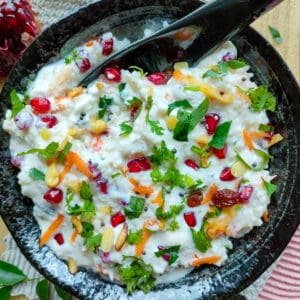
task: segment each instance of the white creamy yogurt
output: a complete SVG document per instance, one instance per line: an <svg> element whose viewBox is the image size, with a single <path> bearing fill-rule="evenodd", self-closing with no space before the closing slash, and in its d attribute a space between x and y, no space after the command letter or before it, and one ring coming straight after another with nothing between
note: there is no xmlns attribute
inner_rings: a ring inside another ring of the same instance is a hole
<svg viewBox="0 0 300 300"><path fill-rule="evenodd" d="M217 66L228 53L236 57L236 49L232 43L227 42L193 68L183 68L175 70L172 77L161 84L152 83L151 76L144 76L141 72L115 69L101 76L86 89L75 88L86 72L79 70L78 64L87 59L92 68L104 56L103 49L113 40L113 51L125 46L127 41L118 41L108 33L100 40L94 40L77 49L70 62L61 60L42 68L28 90L30 101L16 117L11 119L12 111L8 111L3 127L11 134L10 150L13 157L22 157L18 178L24 195L32 199L35 204L34 214L41 228L41 239L61 258L67 260L71 258L79 265L90 267L107 275L112 279L122 279L121 269L134 263L135 257L153 269L153 276L171 273L176 270L183 275L193 267L205 264L215 264L219 266L227 262L227 249L232 247L230 237L238 237L262 224L262 217L270 201L262 178L268 183L272 178L266 169L267 143L258 127L269 122L264 109L259 112L249 109L250 99L246 92L257 87L246 64L237 68L227 67L227 74L218 78L203 76L208 70L218 72ZM180 113L197 119L193 129L188 130L187 141L181 141L174 134L183 123ZM47 97L49 110L41 112L34 106L32 99ZM164 141L168 157L162 162L154 161L155 147L161 150ZM213 112L219 119L212 133L208 129L212 125L205 117ZM25 129L15 119L24 117L24 111L33 118ZM49 235L49 227L59 215L64 219ZM233 196L220 202L216 197L228 189ZM55 148L47 161L43 151L51 143ZM198 192L198 203L191 205L189 200L195 188ZM222 140L219 152L209 145L215 139ZM167 112L174 103L185 100L186 106L175 106L169 116ZM196 114L197 107L207 101L209 108ZM129 236L140 231L140 237L132 245ZM228 134L221 127L227 122L231 122ZM249 136L253 149L246 143L245 134ZM48 119L54 117L56 121L51 126ZM234 166L238 166L237 175L233 176ZM19 156L18 153L39 149ZM260 171L250 169L262 165ZM84 53L84 57L78 58L77 53ZM67 141L71 149L66 149ZM227 177L223 174L227 167ZM160 277L159 283L166 278Z"/></svg>

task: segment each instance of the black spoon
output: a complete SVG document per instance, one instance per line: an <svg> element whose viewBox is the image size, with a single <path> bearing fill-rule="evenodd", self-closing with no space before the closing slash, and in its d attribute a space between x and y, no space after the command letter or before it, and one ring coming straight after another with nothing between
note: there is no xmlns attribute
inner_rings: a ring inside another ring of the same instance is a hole
<svg viewBox="0 0 300 300"><path fill-rule="evenodd" d="M150 41L154 45L161 44L165 45L178 31L188 26L197 26L198 30L196 38L191 43L184 51L185 56L190 58L189 62L194 62L202 57L209 52L215 49L220 43L229 39L242 30L253 21L261 15L284 0L215 0L200 7L191 13L168 26L145 38L135 41L126 48L119 51L111 55L105 59L97 66L80 82L79 86L86 86L100 75L103 67L118 59L122 58L128 65L132 64L132 58L136 58L141 68L141 62L152 56L152 52L147 51ZM146 59L141 59L142 53L146 53ZM154 71L150 66L146 64L149 71ZM139 52L131 52L135 50Z"/></svg>

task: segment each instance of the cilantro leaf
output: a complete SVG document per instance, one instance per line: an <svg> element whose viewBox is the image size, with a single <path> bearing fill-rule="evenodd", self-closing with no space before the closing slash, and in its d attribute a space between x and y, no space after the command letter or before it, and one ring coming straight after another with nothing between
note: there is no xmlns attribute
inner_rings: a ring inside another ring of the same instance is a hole
<svg viewBox="0 0 300 300"><path fill-rule="evenodd" d="M175 231L179 229L180 227L179 223L177 222L175 218L170 222L169 227L167 230L170 231Z"/></svg>
<svg viewBox="0 0 300 300"><path fill-rule="evenodd" d="M175 217L180 214L180 212L184 209L184 205L172 205L170 206L170 210L167 212L163 212L164 204L163 202L163 205L157 208L156 211L156 215L157 219L162 220L167 220Z"/></svg>
<svg viewBox="0 0 300 300"><path fill-rule="evenodd" d="M277 44L283 43L282 42L282 38L279 31L277 31L279 30L271 26L267 26L269 27L270 34L271 32L272 37Z"/></svg>
<svg viewBox="0 0 300 300"><path fill-rule="evenodd" d="M121 83L118 85L118 89L120 93L125 89L126 85L126 83Z"/></svg>
<svg viewBox="0 0 300 300"><path fill-rule="evenodd" d="M142 238L142 229L139 230L135 232L134 232L130 230L129 231L127 239L128 244L132 245L139 244L141 242Z"/></svg>
<svg viewBox="0 0 300 300"><path fill-rule="evenodd" d="M222 149L226 141L229 131L231 125L231 121L227 121L219 125L216 130L211 141L209 143L210 146L216 149Z"/></svg>
<svg viewBox="0 0 300 300"><path fill-rule="evenodd" d="M214 211L208 212L206 214L204 218L206 220L209 218L213 218L217 217L222 213L222 209L217 207L216 207Z"/></svg>
<svg viewBox="0 0 300 300"><path fill-rule="evenodd" d="M41 171L35 168L31 168L29 171L29 177L30 177L35 180L39 180L44 181L45 179L45 174Z"/></svg>
<svg viewBox="0 0 300 300"><path fill-rule="evenodd" d="M81 186L80 193L80 197L85 200L90 200L91 202L92 198L92 193L91 193L89 184L85 181L83 181Z"/></svg>
<svg viewBox="0 0 300 300"><path fill-rule="evenodd" d="M58 161L62 163L63 163L72 146L72 143L68 142L67 142L65 146L58 156Z"/></svg>
<svg viewBox="0 0 300 300"><path fill-rule="evenodd" d="M153 269L151 265L147 264L141 259L134 257L126 257L125 255L124 259L129 258L133 260L130 264L123 264L119 266L119 274L122 281L126 284L127 292L131 293L137 288L139 288L146 293L150 291L153 286L154 288L155 279L153 273L154 273Z"/></svg>
<svg viewBox="0 0 300 300"><path fill-rule="evenodd" d="M274 96L268 89L265 85L261 85L254 89L252 88L247 91L247 94L251 100L252 104L250 105L250 109L254 110L252 111L260 112L265 109L274 112L276 108L276 100Z"/></svg>
<svg viewBox="0 0 300 300"><path fill-rule="evenodd" d="M185 100L178 100L174 102L169 105L168 106L167 114L170 115L171 112L176 108L181 107L186 109L191 108L193 108L191 104L190 104L188 100L184 99Z"/></svg>
<svg viewBox="0 0 300 300"><path fill-rule="evenodd" d="M103 235L99 233L99 234L91 236L85 239L84 243L89 250L90 251L96 253L97 249L101 244L102 236Z"/></svg>
<svg viewBox="0 0 300 300"><path fill-rule="evenodd" d="M109 109L109 106L111 106L113 102L113 98L105 95L101 97L100 96L98 107L98 116L101 120L102 119L107 111L110 116L111 112L107 109Z"/></svg>
<svg viewBox="0 0 300 300"><path fill-rule="evenodd" d="M205 223L204 221L199 231L194 230L196 229L191 228L192 237L194 241L196 247L200 252L205 253L210 247L211 249L211 240L207 238L205 231Z"/></svg>
<svg viewBox="0 0 300 300"><path fill-rule="evenodd" d="M162 257L164 255L168 254L170 257L168 261L169 266L170 265L174 263L178 258L179 257L178 254L180 247L180 245L176 245L168 248L163 249L159 251L154 252L154 254L158 257Z"/></svg>
<svg viewBox="0 0 300 300"><path fill-rule="evenodd" d="M45 149L35 148L32 149L25 152L18 153L17 156L23 156L28 154L39 153L42 158L46 160L50 160L56 157L57 153L57 148L58 150L59 144L56 142L52 142L48 145L47 145Z"/></svg>
<svg viewBox="0 0 300 300"><path fill-rule="evenodd" d="M71 55L66 56L65 59L65 64L71 64L72 61L77 61L75 60L80 59L79 54L78 56L78 52L77 50L73 50L71 54Z"/></svg>
<svg viewBox="0 0 300 300"><path fill-rule="evenodd" d="M25 108L25 104L22 102L17 93L15 89L12 89L10 93L10 97L12 108L11 118L15 117L17 114Z"/></svg>
<svg viewBox="0 0 300 300"><path fill-rule="evenodd" d="M131 196L128 206L124 207L124 212L126 216L130 219L138 218L142 213L144 209L145 201L145 199L139 197Z"/></svg>
<svg viewBox="0 0 300 300"><path fill-rule="evenodd" d="M81 231L81 236L84 238L89 238L93 236L94 227L93 224L92 224L88 222L85 221L81 223L83 228L82 233Z"/></svg>
<svg viewBox="0 0 300 300"><path fill-rule="evenodd" d="M264 180L264 178L262 178L266 192L268 197L272 197L270 196L277 190L277 186L271 183Z"/></svg>
<svg viewBox="0 0 300 300"><path fill-rule="evenodd" d="M112 180L113 179L121 175L121 173L119 172L117 172L111 175Z"/></svg>
<svg viewBox="0 0 300 300"><path fill-rule="evenodd" d="M175 155L174 152L173 152L167 148L165 141L161 141L160 149L158 146L154 145L152 149L152 154L150 157L151 163L155 166L159 166L175 159Z"/></svg>
<svg viewBox="0 0 300 300"><path fill-rule="evenodd" d="M161 126L159 121L155 121L150 119L150 111L152 107L153 99L151 96L148 96L146 104L146 109L148 110L146 116L146 124L147 122L150 126L151 132L155 133L157 135L163 135L164 130Z"/></svg>
<svg viewBox="0 0 300 300"><path fill-rule="evenodd" d="M162 174L158 168L153 168L153 169L150 174L151 180L152 178L153 183L158 183L162 182L164 178Z"/></svg>
<svg viewBox="0 0 300 300"><path fill-rule="evenodd" d="M208 110L209 102L207 98L202 101L202 102L196 109L191 112L190 119L189 132L193 130L196 126L202 119L204 117Z"/></svg>
<svg viewBox="0 0 300 300"><path fill-rule="evenodd" d="M127 124L127 123L131 121L125 121L119 125L122 132L121 132L119 136L127 136L132 132L133 128L133 127Z"/></svg>

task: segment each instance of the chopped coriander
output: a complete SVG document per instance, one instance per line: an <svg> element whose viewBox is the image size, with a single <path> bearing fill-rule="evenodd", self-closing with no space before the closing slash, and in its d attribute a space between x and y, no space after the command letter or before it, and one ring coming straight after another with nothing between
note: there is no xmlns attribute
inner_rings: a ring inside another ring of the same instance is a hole
<svg viewBox="0 0 300 300"><path fill-rule="evenodd" d="M168 105L168 109L167 113L169 116L171 112L176 108L180 107L186 109L190 109L188 108L192 109L193 108L191 104L190 104L188 100L184 99L185 100L178 100Z"/></svg>
<svg viewBox="0 0 300 300"><path fill-rule="evenodd" d="M205 221L204 221L199 231L194 230L196 229L191 228L192 237L194 241L196 247L200 252L205 253L210 247L211 249L211 240L207 238L205 231Z"/></svg>
<svg viewBox="0 0 300 300"><path fill-rule="evenodd" d="M124 212L126 216L130 219L138 218L142 213L144 209L145 201L146 200L140 197L131 196L128 206L124 207Z"/></svg>
<svg viewBox="0 0 300 300"><path fill-rule="evenodd" d="M219 216L220 216L221 212L222 214L222 209L217 207L216 207L214 211L208 212L206 214L204 218L205 220L209 218L215 218Z"/></svg>
<svg viewBox="0 0 300 300"><path fill-rule="evenodd" d="M88 222L84 221L82 222L81 222L83 230L82 229L81 236L84 238L89 238L93 236L93 232L94 228L93 224L92 224Z"/></svg>
<svg viewBox="0 0 300 300"><path fill-rule="evenodd" d="M156 211L156 215L157 219L162 220L167 220L175 217L180 214L180 212L184 209L185 205L172 205L170 206L170 210L167 212L163 212L164 204L163 202L163 205L157 208Z"/></svg>
<svg viewBox="0 0 300 300"><path fill-rule="evenodd" d="M259 149L254 149L254 150L262 159L259 165L256 165L254 166L246 162L246 161L242 156L240 153L236 152L238 160L239 160L247 167L253 171L260 171L265 169L268 165L269 161L272 157L270 154Z"/></svg>
<svg viewBox="0 0 300 300"><path fill-rule="evenodd" d="M108 113L108 119L111 112L109 110L109 106L111 106L113 102L113 98L105 95L101 97L100 96L98 107L98 116L100 119L103 118L106 112Z"/></svg>
<svg viewBox="0 0 300 300"><path fill-rule="evenodd" d="M95 253L97 252L97 248L101 245L102 235L102 234L98 233L100 234L94 235L89 237L84 240L84 243L89 250L90 251Z"/></svg>
<svg viewBox="0 0 300 300"><path fill-rule="evenodd" d="M179 229L180 227L179 223L177 222L175 218L170 222L169 227L167 230L170 231L175 231Z"/></svg>
<svg viewBox="0 0 300 300"><path fill-rule="evenodd" d="M58 156L58 161L62 163L63 163L72 146L72 143L68 142L67 142L65 146Z"/></svg>
<svg viewBox="0 0 300 300"><path fill-rule="evenodd" d="M152 154L150 157L151 163L155 166L159 166L163 164L171 161L175 159L175 155L173 151L168 149L166 145L165 141L161 141L160 149L158 145L154 145L152 149Z"/></svg>
<svg viewBox="0 0 300 300"><path fill-rule="evenodd" d="M159 121L155 121L150 119L150 111L152 107L153 100L151 96L148 96L146 104L146 109L148 110L146 116L146 124L147 122L150 126L151 132L155 133L157 135L163 135L164 130L161 126Z"/></svg>
<svg viewBox="0 0 300 300"><path fill-rule="evenodd" d="M123 259L130 259L133 261L129 264L125 263L119 266L119 274L122 281L126 284L127 292L132 293L137 287L146 293L150 291L153 287L155 282L154 273L153 269L151 265L147 264L141 259L134 257L123 256Z"/></svg>
<svg viewBox="0 0 300 300"><path fill-rule="evenodd" d="M127 136L132 132L133 128L133 127L127 124L128 123L131 121L125 121L123 122L119 125L122 132L121 131L120 136Z"/></svg>
<svg viewBox="0 0 300 300"><path fill-rule="evenodd" d="M93 196L90 190L90 186L89 185L86 181L82 181L82 183L80 191L80 196L82 199L91 201L92 200L92 196Z"/></svg>
<svg viewBox="0 0 300 300"><path fill-rule="evenodd" d="M120 83L118 86L119 93L120 93L125 89L126 85L126 83Z"/></svg>
<svg viewBox="0 0 300 300"><path fill-rule="evenodd" d="M274 129L274 127L269 125L263 124L259 124L258 130L261 131L266 132L273 131Z"/></svg>
<svg viewBox="0 0 300 300"><path fill-rule="evenodd" d="M65 64L71 64L72 61L76 61L77 59L81 59L80 58L78 54L78 51L77 50L73 50L71 54L71 55L65 57Z"/></svg>
<svg viewBox="0 0 300 300"><path fill-rule="evenodd" d="M134 232L130 230L129 231L127 239L128 244L132 245L139 244L141 242L142 238L142 229L139 230Z"/></svg>
<svg viewBox="0 0 300 300"><path fill-rule="evenodd" d="M282 42L282 38L279 31L277 31L279 30L271 26L267 26L269 27L270 34L271 32L272 37L277 44L283 43Z"/></svg>
<svg viewBox="0 0 300 300"><path fill-rule="evenodd" d="M277 186L271 183L264 180L264 178L262 178L266 192L268 197L272 197L270 196L276 191L277 187Z"/></svg>
<svg viewBox="0 0 300 300"><path fill-rule="evenodd" d="M56 157L57 153L57 148L58 150L59 144L56 142L51 142L50 144L45 147L47 148L42 149L38 148L34 148L25 152L18 153L17 156L23 156L28 154L39 153L42 158L46 160L50 160Z"/></svg>
<svg viewBox="0 0 300 300"><path fill-rule="evenodd" d="M231 121L227 121L219 125L216 130L211 141L209 143L210 146L216 149L222 149L226 141L229 131L231 125Z"/></svg>
<svg viewBox="0 0 300 300"><path fill-rule="evenodd" d="M180 245L176 245L168 248L163 249L159 251L154 252L154 253L157 257L161 257L165 255L166 254L168 254L170 257L168 261L169 266L170 265L174 263L178 258L179 257L178 254L180 247Z"/></svg>
<svg viewBox="0 0 300 300"><path fill-rule="evenodd" d="M10 93L10 97L12 108L11 118L15 117L17 114L25 108L25 106L24 104L19 97L15 89L12 89Z"/></svg>
<svg viewBox="0 0 300 300"><path fill-rule="evenodd" d="M112 180L113 179L121 175L121 173L119 172L117 172L111 175Z"/></svg>
<svg viewBox="0 0 300 300"><path fill-rule="evenodd" d="M250 105L250 109L254 110L252 111L260 112L265 109L274 112L276 108L276 100L274 96L268 89L265 85L261 85L256 88L257 89L250 88L247 92L247 94L251 100L252 104Z"/></svg>
<svg viewBox="0 0 300 300"><path fill-rule="evenodd" d="M35 180L39 180L44 181L45 179L45 174L41 171L35 168L31 168L29 171L29 177L30 177Z"/></svg>

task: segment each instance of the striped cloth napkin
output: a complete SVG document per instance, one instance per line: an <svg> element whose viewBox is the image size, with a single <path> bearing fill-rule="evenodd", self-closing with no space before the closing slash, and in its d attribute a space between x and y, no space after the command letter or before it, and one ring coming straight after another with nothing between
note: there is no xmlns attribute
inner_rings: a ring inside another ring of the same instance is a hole
<svg viewBox="0 0 300 300"><path fill-rule="evenodd" d="M296 300L300 299L300 225L297 230L292 239L288 245L268 280L259 295L257 300L283 300L287 299L292 300Z"/></svg>

